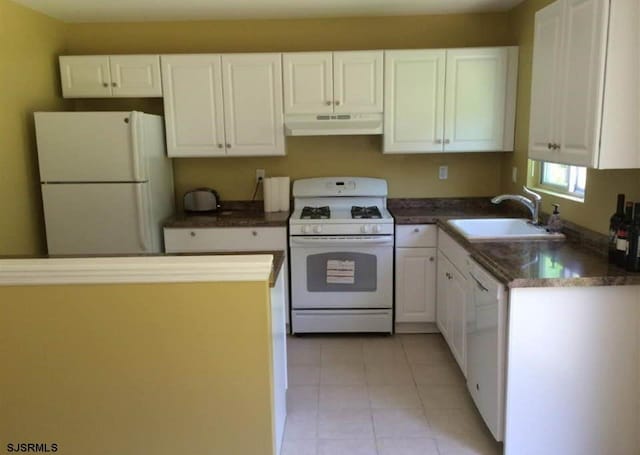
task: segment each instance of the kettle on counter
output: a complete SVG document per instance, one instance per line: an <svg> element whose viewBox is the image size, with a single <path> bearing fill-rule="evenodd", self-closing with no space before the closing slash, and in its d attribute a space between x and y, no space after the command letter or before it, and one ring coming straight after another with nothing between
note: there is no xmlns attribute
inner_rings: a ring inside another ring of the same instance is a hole
<svg viewBox="0 0 640 455"><path fill-rule="evenodd" d="M216 212L220 207L220 199L217 191L210 188L199 188L186 192L184 196L184 210L187 212Z"/></svg>

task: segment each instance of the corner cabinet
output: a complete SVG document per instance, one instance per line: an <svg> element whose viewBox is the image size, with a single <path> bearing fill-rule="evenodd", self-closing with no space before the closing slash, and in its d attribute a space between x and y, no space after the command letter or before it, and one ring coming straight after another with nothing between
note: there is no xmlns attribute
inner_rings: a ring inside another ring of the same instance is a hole
<svg viewBox="0 0 640 455"><path fill-rule="evenodd" d="M436 315L436 285L437 227L433 225L406 225L396 227L396 242L395 259L396 263L395 276L395 313L396 331L405 333L412 332L426 332L431 331L427 323L434 324Z"/></svg>
<svg viewBox="0 0 640 455"><path fill-rule="evenodd" d="M383 51L345 51L341 52L313 52L287 53L283 54L284 77L284 109L286 114L379 113L383 111L383 70L384 56Z"/></svg>
<svg viewBox="0 0 640 455"><path fill-rule="evenodd" d="M385 51L385 74L384 153L419 153L505 151L513 150L514 138L518 56L518 47L499 47L495 48L472 48L441 50L405 50Z"/></svg>
<svg viewBox="0 0 640 455"><path fill-rule="evenodd" d="M160 72L160 61L158 55L100 55L98 56L60 56L59 61L63 98L141 97L162 97L162 90Z"/></svg>
<svg viewBox="0 0 640 455"><path fill-rule="evenodd" d="M172 157L277 156L285 155L282 95L282 77L281 54L262 53L258 54L217 54L169 55L161 56L168 155Z"/></svg>
<svg viewBox="0 0 640 455"><path fill-rule="evenodd" d="M537 12L535 19L529 142L529 158L538 160L603 169L640 167L637 128L640 123L640 88L638 82L640 71L640 56L637 51L640 43L637 27L640 14L640 3L635 0L559 0Z"/></svg>

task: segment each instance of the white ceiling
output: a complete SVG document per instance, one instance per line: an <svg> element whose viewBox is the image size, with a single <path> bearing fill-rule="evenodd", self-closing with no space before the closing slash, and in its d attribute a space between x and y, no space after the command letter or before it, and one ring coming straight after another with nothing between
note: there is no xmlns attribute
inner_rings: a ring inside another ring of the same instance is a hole
<svg viewBox="0 0 640 455"><path fill-rule="evenodd" d="M112 22L224 19L283 18L343 17L364 16L382 16L506 11L524 0L14 0L18 3L67 22Z"/></svg>

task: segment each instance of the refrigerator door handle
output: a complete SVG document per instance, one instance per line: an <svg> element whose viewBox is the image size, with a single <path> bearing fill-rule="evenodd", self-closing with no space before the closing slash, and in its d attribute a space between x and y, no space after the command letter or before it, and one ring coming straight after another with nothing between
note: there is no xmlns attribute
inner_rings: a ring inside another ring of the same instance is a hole
<svg viewBox="0 0 640 455"><path fill-rule="evenodd" d="M137 111L132 111L129 124L130 124L131 144L132 164L135 181L142 181L146 180L146 176L141 174L141 166L140 146L139 142L142 138L142 134L140 126L140 115Z"/></svg>
<svg viewBox="0 0 640 455"><path fill-rule="evenodd" d="M148 240L148 231L147 226L148 224L146 214L146 208L144 200L143 188L143 184L136 184L135 187L136 198L137 226L140 245L145 252L149 252L151 251Z"/></svg>

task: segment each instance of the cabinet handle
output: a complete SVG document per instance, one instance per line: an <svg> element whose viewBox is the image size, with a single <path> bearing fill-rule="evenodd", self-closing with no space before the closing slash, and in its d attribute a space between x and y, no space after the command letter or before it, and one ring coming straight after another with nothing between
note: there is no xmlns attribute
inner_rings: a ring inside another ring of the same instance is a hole
<svg viewBox="0 0 640 455"><path fill-rule="evenodd" d="M560 145L558 144L553 144L554 151L555 150L556 150L560 149Z"/></svg>
<svg viewBox="0 0 640 455"><path fill-rule="evenodd" d="M444 142L444 144L450 144L450 140L449 139L445 139Z"/></svg>
<svg viewBox="0 0 640 455"><path fill-rule="evenodd" d="M413 232L415 233L419 233L420 231L420 229L418 228L414 228Z"/></svg>
<svg viewBox="0 0 640 455"><path fill-rule="evenodd" d="M107 87L110 85L106 82L105 81L102 85L104 86L102 87Z"/></svg>
<svg viewBox="0 0 640 455"><path fill-rule="evenodd" d="M227 143L226 146L226 148L231 148L231 144Z"/></svg>
<svg viewBox="0 0 640 455"><path fill-rule="evenodd" d="M433 142L435 142L435 144L442 144L443 141L441 139L437 139Z"/></svg>
<svg viewBox="0 0 640 455"><path fill-rule="evenodd" d="M112 85L112 87L118 87L118 84L115 82L113 82Z"/></svg>
<svg viewBox="0 0 640 455"><path fill-rule="evenodd" d="M258 236L258 232L254 230L253 232L252 230L252 234L255 238L255 236Z"/></svg>
<svg viewBox="0 0 640 455"><path fill-rule="evenodd" d="M223 148L223 144L221 143L220 143L216 146L218 146L218 148L222 149Z"/></svg>
<svg viewBox="0 0 640 455"><path fill-rule="evenodd" d="M434 262L435 258L434 257L430 257L429 260L430 262Z"/></svg>
<svg viewBox="0 0 640 455"><path fill-rule="evenodd" d="M335 103L336 106L339 106L340 105L340 101L338 100L336 100Z"/></svg>
<svg viewBox="0 0 640 455"><path fill-rule="evenodd" d="M193 231L191 231L190 234L191 237L195 237L196 235L197 234Z"/></svg>
<svg viewBox="0 0 640 455"><path fill-rule="evenodd" d="M326 105L328 106L332 105L332 102L330 101L326 101Z"/></svg>
<svg viewBox="0 0 640 455"><path fill-rule="evenodd" d="M549 150L553 149L554 147L555 146L551 143L547 143L549 144L547 145Z"/></svg>

